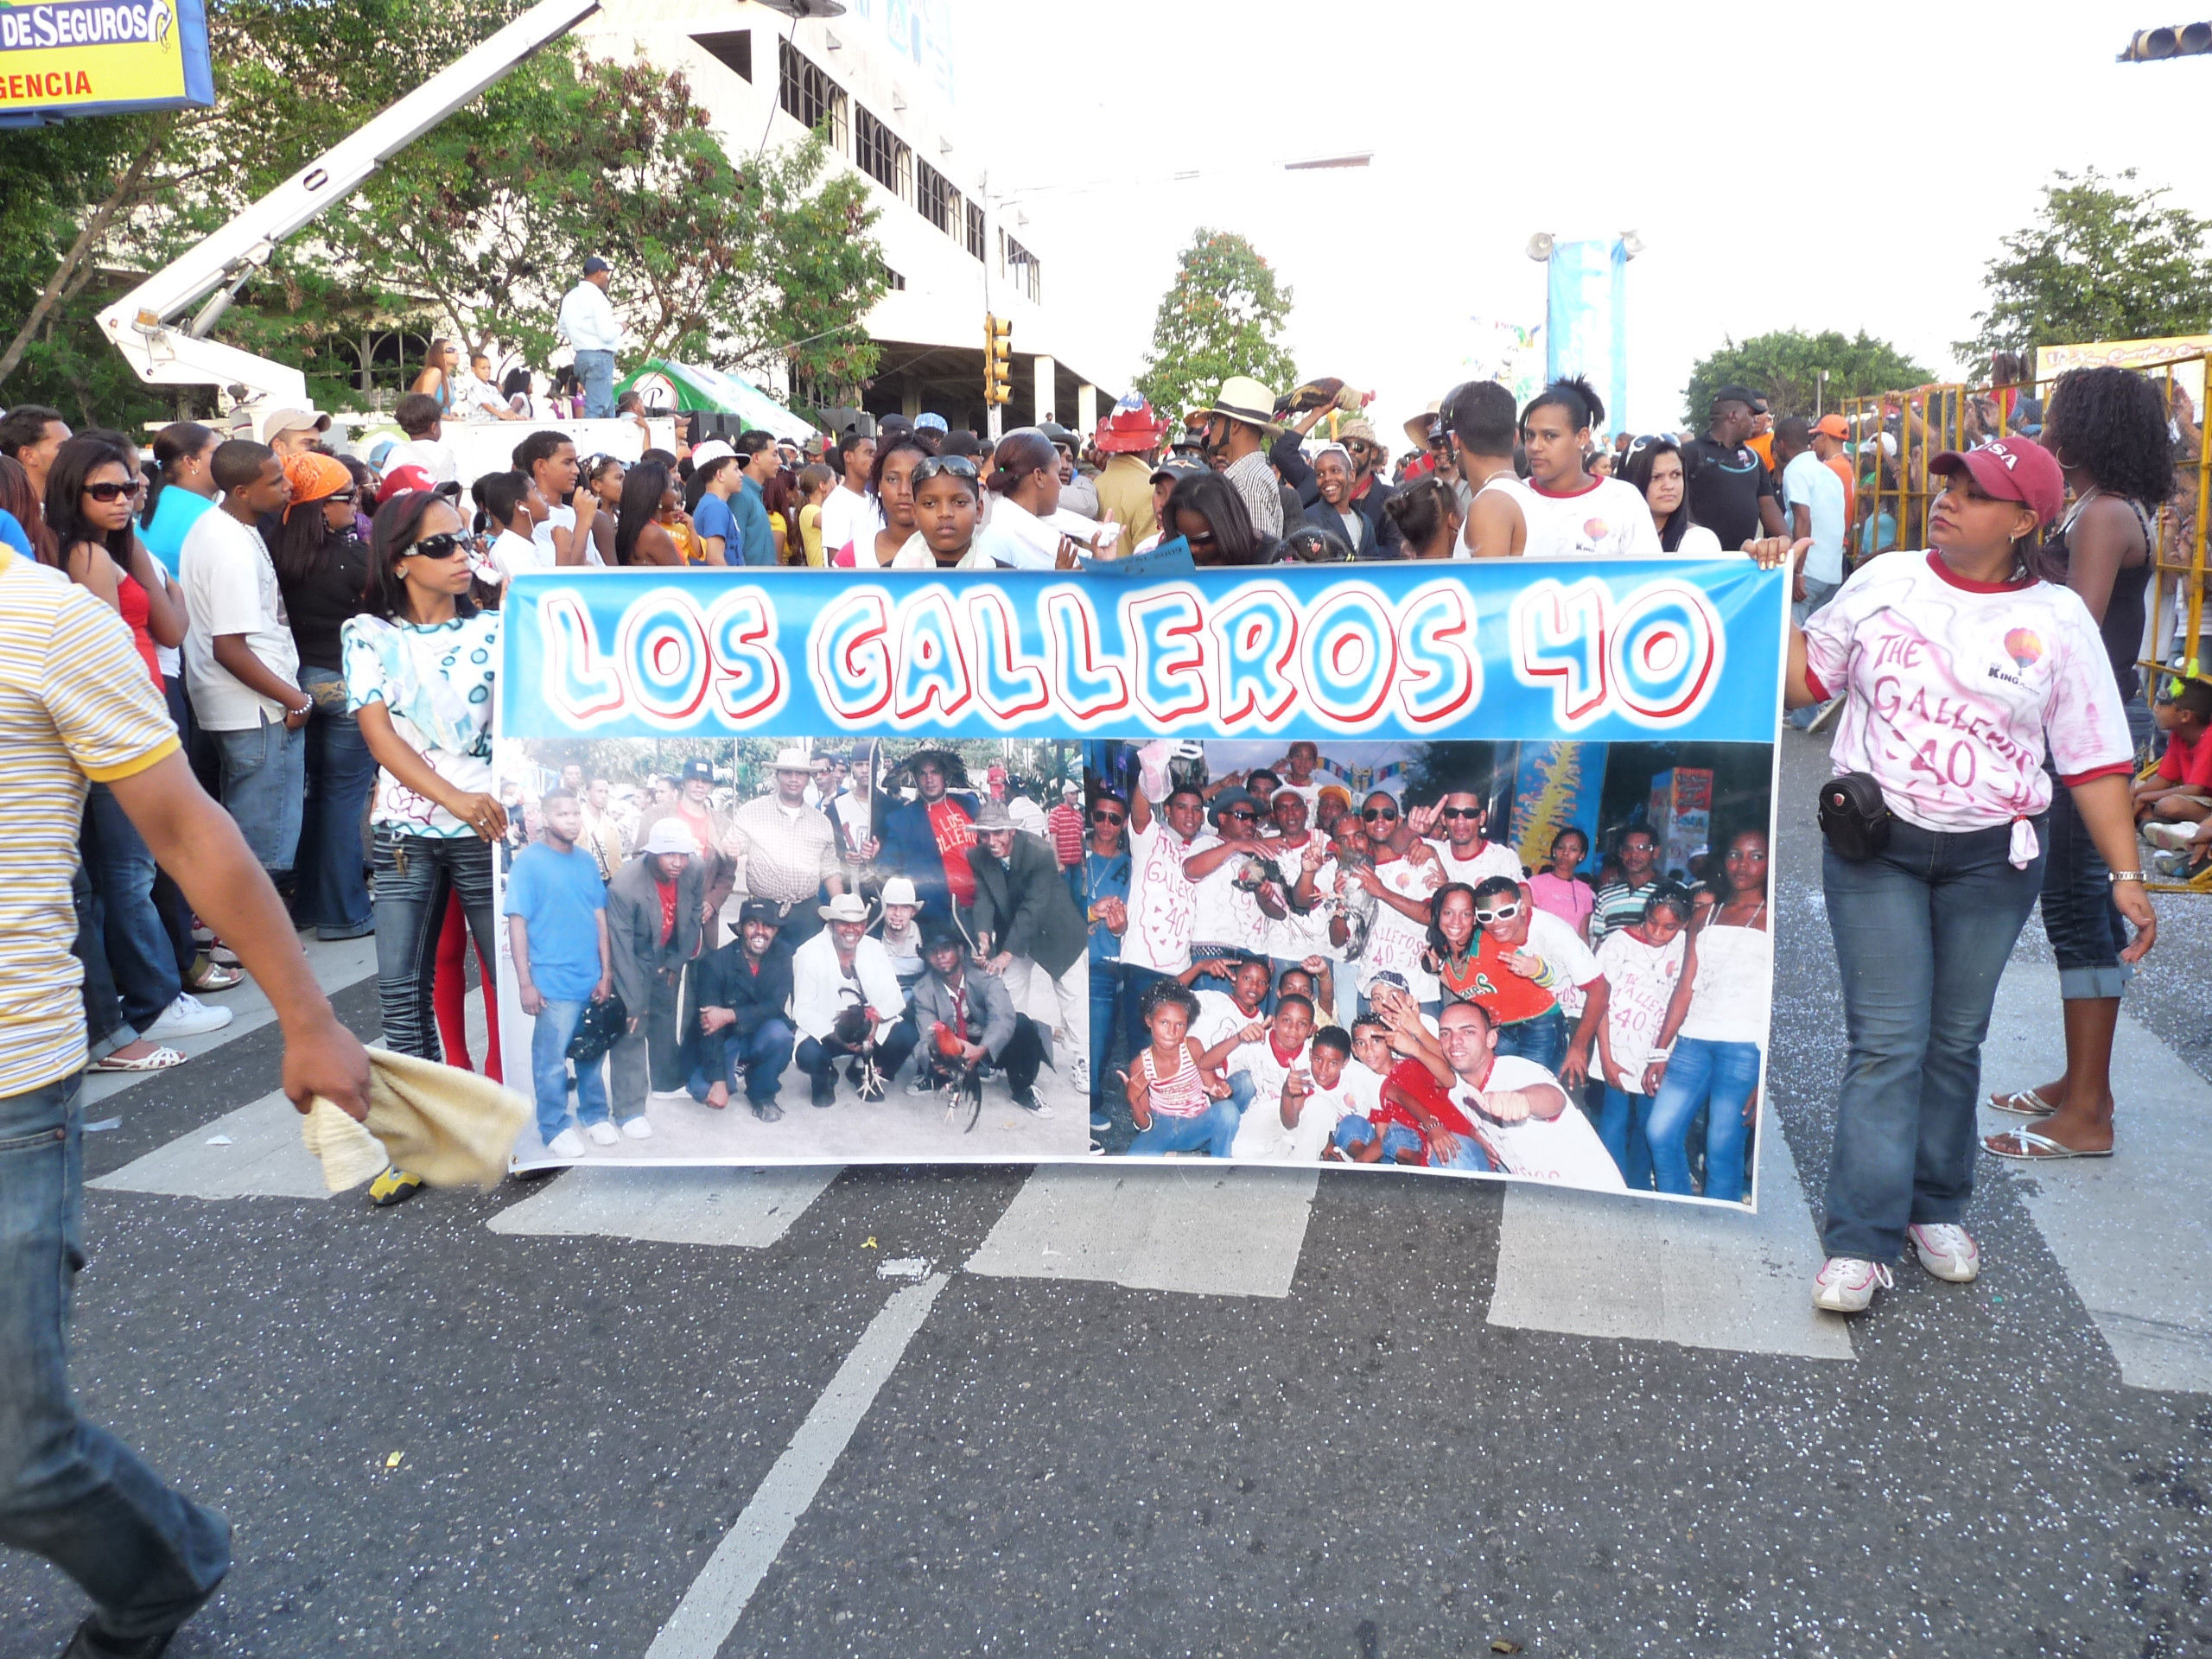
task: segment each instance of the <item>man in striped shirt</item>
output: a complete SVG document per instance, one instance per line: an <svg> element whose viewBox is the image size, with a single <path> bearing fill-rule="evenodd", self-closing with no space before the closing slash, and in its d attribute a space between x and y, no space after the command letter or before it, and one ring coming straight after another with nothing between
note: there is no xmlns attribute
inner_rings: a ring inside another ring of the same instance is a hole
<svg viewBox="0 0 2212 1659"><path fill-rule="evenodd" d="M1205 444L1210 458L1226 459L1221 476L1238 492L1255 531L1264 542L1278 541L1283 533L1283 508L1280 481L1268 455L1268 442L1282 429L1274 417L1274 396L1258 381L1236 375L1224 381L1214 403L1194 413L1206 419Z"/></svg>
<svg viewBox="0 0 2212 1659"><path fill-rule="evenodd" d="M1657 888L1656 840L1650 830L1634 827L1624 833L1617 855L1623 878L1599 889L1590 921L1590 945L1593 950L1609 932L1642 920L1645 902Z"/></svg>
<svg viewBox="0 0 2212 1659"><path fill-rule="evenodd" d="M79 1418L67 1379L65 1322L81 1189L79 1086L87 1056L70 885L88 778L106 784L162 868L173 872L194 908L232 948L270 1000L285 1039L283 1087L302 1112L321 1095L359 1119L366 1116L370 1071L361 1044L339 1022L305 961L283 905L232 818L200 791L181 752L176 732L120 617L86 590L0 548L0 791L10 804L9 833L0 838L0 1543L37 1553L73 1577L94 1604L69 1653L153 1656L213 1593L230 1567L228 1522L174 1491L115 1437Z"/></svg>

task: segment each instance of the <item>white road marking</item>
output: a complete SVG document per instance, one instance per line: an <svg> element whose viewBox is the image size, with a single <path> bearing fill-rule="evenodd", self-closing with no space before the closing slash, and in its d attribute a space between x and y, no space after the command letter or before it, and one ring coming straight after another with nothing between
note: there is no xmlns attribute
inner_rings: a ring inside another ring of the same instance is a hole
<svg viewBox="0 0 2212 1659"><path fill-rule="evenodd" d="M1147 1168L1077 1166L1039 1169L1031 1175L966 1267L986 1275L1082 1280L1196 1294L1287 1297L1290 1291L1319 1180L1319 1169L1220 1165L1192 1159Z"/></svg>
<svg viewBox="0 0 2212 1659"><path fill-rule="evenodd" d="M328 1198L319 1161L307 1151L301 1136L301 1117L280 1090L274 1092L183 1135L116 1171L86 1184L101 1190L145 1192L209 1199L264 1197Z"/></svg>
<svg viewBox="0 0 2212 1659"><path fill-rule="evenodd" d="M1600 1338L1670 1341L1689 1346L1847 1360L1854 1356L1842 1321L1818 1313L1808 1303L1811 1281L1823 1258L1794 1161L1770 1112L1759 1134L1758 1214L1513 1183L1506 1196L1489 1323Z"/></svg>
<svg viewBox="0 0 2212 1659"><path fill-rule="evenodd" d="M893 1371L949 1278L940 1274L896 1293L872 1321L647 1650L646 1659L714 1659Z"/></svg>
<svg viewBox="0 0 2212 1659"><path fill-rule="evenodd" d="M780 1239L803 1211L836 1179L839 1166L760 1169L683 1167L633 1168L585 1166L556 1177L541 1192L500 1211L486 1224L492 1232L529 1236L594 1236L744 1248L765 1248Z"/></svg>
<svg viewBox="0 0 2212 1659"><path fill-rule="evenodd" d="M2123 1382L2131 1387L2212 1394L2212 1086L2123 1007L2111 1072L2117 1108L2113 1158L2030 1166L1984 1154L1978 1179L2010 1178L2018 1184L2025 1206L2118 1362ZM1985 1092L2026 1087L2063 1074L2064 1053L2056 972L2048 966L2014 964L2001 982L1981 1065ZM2022 1128L2024 1119L1984 1112L1984 1131ZM2005 1263L1984 1255L1984 1277L2004 1273Z"/></svg>

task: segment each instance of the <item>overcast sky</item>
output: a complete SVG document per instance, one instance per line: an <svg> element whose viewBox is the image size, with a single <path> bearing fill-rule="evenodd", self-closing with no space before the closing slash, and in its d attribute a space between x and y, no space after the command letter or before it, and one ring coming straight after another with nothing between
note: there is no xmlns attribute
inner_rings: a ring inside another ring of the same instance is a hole
<svg viewBox="0 0 2212 1659"><path fill-rule="evenodd" d="M1118 391L1141 364L1178 252L1199 225L1248 236L1295 290L1288 337L1302 376L1336 375L1378 394L1376 411L1392 427L1459 378L1471 316L1542 321L1544 270L1522 252L1532 232L1580 238L1637 230L1649 247L1630 266L1629 417L1637 430L1677 423L1689 365L1723 340L1777 328L1868 330L1942 372L1980 306L1982 272L2002 233L2029 223L2054 168L2134 168L2197 212L2212 213L2212 57L2138 66L2113 62L2132 29L2183 18L2107 0L1754 7L1432 0L1213 0L1070 6L1059 0L956 0L961 110L993 160L993 189L1050 181L1105 188L1047 191L1025 200L1054 307L1082 330L1064 353L1076 369ZM1283 175L1268 162L1364 149L1376 152L1368 171Z"/></svg>

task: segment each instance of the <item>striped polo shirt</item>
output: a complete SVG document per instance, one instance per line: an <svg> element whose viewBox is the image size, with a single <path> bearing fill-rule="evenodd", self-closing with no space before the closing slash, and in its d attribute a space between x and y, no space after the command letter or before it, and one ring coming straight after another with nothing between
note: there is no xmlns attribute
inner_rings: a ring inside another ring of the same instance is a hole
<svg viewBox="0 0 2212 1659"><path fill-rule="evenodd" d="M85 1066L88 1054L79 965L72 951L77 929L71 889L87 779L108 782L137 774L180 748L175 729L119 614L82 587L53 579L53 573L0 548L0 799L8 802L7 830L0 838L0 1097L23 1093L67 1077Z"/></svg>

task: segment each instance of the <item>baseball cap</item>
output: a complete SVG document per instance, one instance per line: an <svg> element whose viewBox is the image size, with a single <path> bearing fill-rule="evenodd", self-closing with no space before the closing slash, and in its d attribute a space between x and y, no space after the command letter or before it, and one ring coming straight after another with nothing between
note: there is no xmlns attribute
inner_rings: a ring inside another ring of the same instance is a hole
<svg viewBox="0 0 2212 1659"><path fill-rule="evenodd" d="M718 438L699 445L691 449L690 457L695 472L719 460L734 456L736 453L733 445Z"/></svg>
<svg viewBox="0 0 2212 1659"><path fill-rule="evenodd" d="M752 899L745 901L741 907L739 920L741 925L760 923L779 927L782 920L779 906L774 903L765 899Z"/></svg>
<svg viewBox="0 0 2212 1659"><path fill-rule="evenodd" d="M286 406L271 411L263 420L263 442L270 442L285 432L305 429L321 432L328 430L332 423L331 416Z"/></svg>
<svg viewBox="0 0 2212 1659"><path fill-rule="evenodd" d="M428 470L417 465L410 464L401 466L385 474L378 499L380 503L391 500L401 494L414 492L429 492L435 488L435 482Z"/></svg>
<svg viewBox="0 0 2212 1659"><path fill-rule="evenodd" d="M610 262L598 256L587 257L582 267L582 274L587 276L612 270Z"/></svg>
<svg viewBox="0 0 2212 1659"><path fill-rule="evenodd" d="M1811 427L1812 433L1827 436L1840 441L1847 441L1850 435L1848 424L1840 414L1830 413L1823 416Z"/></svg>
<svg viewBox="0 0 2212 1659"><path fill-rule="evenodd" d="M1716 388L1709 401L1713 405L1726 402L1740 402L1748 408L1755 410L1764 402L1757 393L1744 385L1732 383Z"/></svg>
<svg viewBox="0 0 2212 1659"><path fill-rule="evenodd" d="M1929 473L1947 475L1964 470L1984 493L1994 498L2019 501L2034 511L2040 523L2046 524L2057 517L2064 503L2063 472L2051 454L2032 439L2003 438L1963 452L1948 450L1928 461Z"/></svg>
<svg viewBox="0 0 2212 1659"><path fill-rule="evenodd" d="M702 758L693 758L684 763L678 776L683 781L699 780L713 782L713 769L710 762Z"/></svg>
<svg viewBox="0 0 2212 1659"><path fill-rule="evenodd" d="M925 412L915 417L914 425L917 429L926 429L944 432L948 429L946 419L941 415L931 412Z"/></svg>

